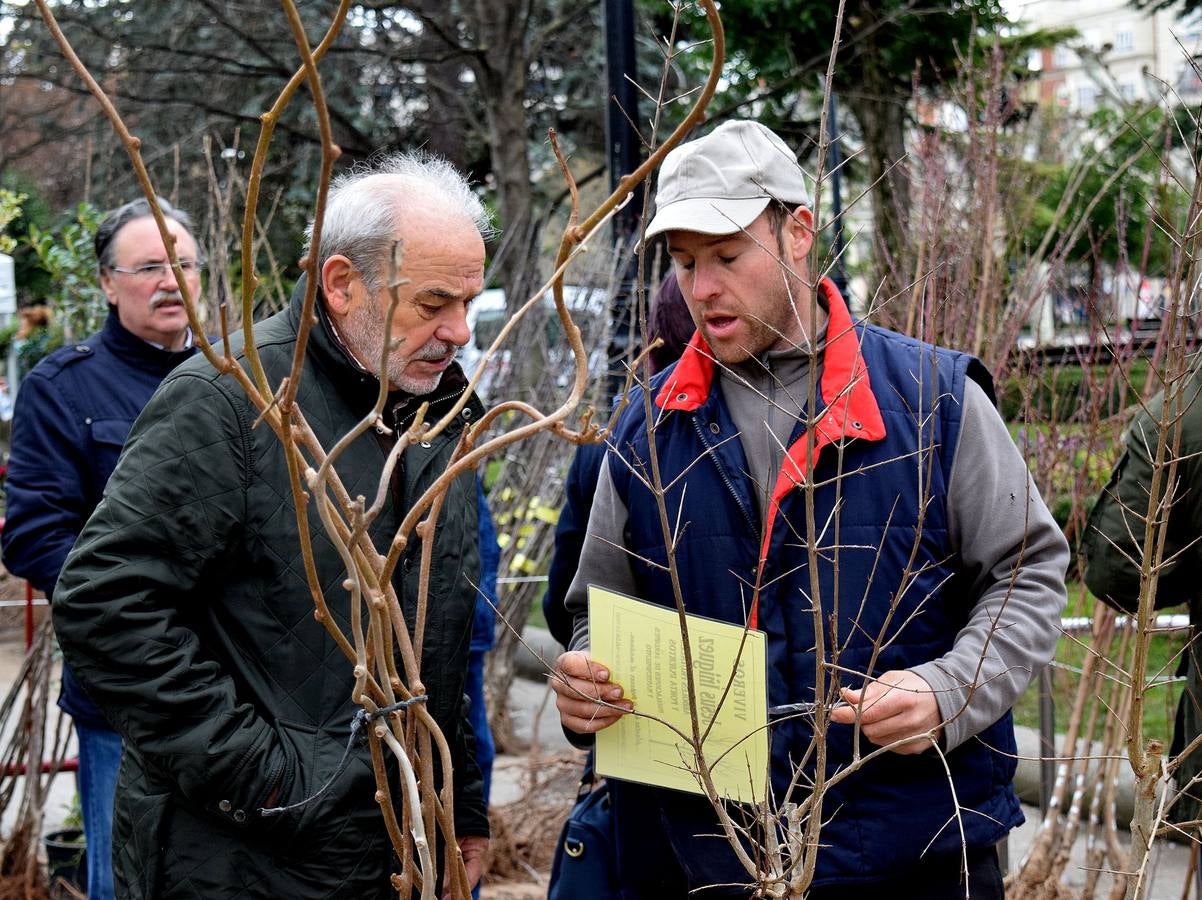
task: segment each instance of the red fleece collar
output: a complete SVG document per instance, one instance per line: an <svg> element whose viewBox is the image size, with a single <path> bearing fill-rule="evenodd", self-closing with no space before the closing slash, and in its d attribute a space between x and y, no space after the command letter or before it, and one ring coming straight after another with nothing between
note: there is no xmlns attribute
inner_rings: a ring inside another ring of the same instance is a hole
<svg viewBox="0 0 1202 900"><path fill-rule="evenodd" d="M662 409L681 411L694 411L706 401L712 383L715 365L711 350L698 329L692 337L670 377L665 381L655 399L655 404Z"/></svg>
<svg viewBox="0 0 1202 900"><path fill-rule="evenodd" d="M823 352L823 370L820 393L827 408L818 424L819 440L823 444L846 437L880 441L885 435L884 425L872 389L855 330L845 302L830 279L823 279L818 287L829 311L826 343ZM694 411L704 404L712 387L716 366L711 349L697 330L672 374L664 383L655 399L656 406L665 410Z"/></svg>
<svg viewBox="0 0 1202 900"><path fill-rule="evenodd" d="M844 438L874 441L884 439L886 432L853 324L845 302L832 282L826 278L818 285L829 313L820 390L825 407L815 426L813 461L808 458L807 436L803 435L788 449L770 499L748 621L750 629L758 628L758 605L764 562L771 546L773 527L781 504L790 491L801 485L812 470L823 447ZM694 411L703 405L712 389L716 364L711 350L698 330L694 335L677 365L655 399L657 406L666 410Z"/></svg>

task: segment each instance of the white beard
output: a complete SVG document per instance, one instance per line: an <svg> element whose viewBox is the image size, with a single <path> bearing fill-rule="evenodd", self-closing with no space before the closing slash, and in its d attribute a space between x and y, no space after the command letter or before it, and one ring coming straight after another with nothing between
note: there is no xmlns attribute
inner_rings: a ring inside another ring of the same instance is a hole
<svg viewBox="0 0 1202 900"><path fill-rule="evenodd" d="M369 299L340 322L340 332L350 351L365 367L378 376L384 340L385 320L382 312L374 302ZM426 344L407 354L401 352L403 343L388 355L387 374L391 386L416 396L426 395L436 389L442 377L442 372L424 378L407 374L406 369L410 361L424 359L441 359L454 352L454 346L432 337Z"/></svg>

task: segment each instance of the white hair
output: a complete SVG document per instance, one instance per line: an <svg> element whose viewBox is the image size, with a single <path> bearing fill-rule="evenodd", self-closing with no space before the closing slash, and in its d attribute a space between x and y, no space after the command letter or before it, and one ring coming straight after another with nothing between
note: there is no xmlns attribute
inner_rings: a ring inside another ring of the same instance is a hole
<svg viewBox="0 0 1202 900"><path fill-rule="evenodd" d="M470 220L486 242L496 235L490 214L465 177L443 158L419 150L376 157L335 178L330 185L322 222L318 264L318 272L329 258L336 255L346 256L360 273L367 288L374 293L384 286L387 262L397 236L405 204L420 204L443 211L450 217L461 216ZM311 221L306 229L305 254L311 250L313 225Z"/></svg>

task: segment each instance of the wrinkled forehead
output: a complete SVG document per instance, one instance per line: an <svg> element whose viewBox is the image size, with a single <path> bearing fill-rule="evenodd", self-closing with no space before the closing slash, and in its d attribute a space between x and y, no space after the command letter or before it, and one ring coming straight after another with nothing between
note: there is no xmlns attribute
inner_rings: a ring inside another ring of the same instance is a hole
<svg viewBox="0 0 1202 900"><path fill-rule="evenodd" d="M167 254L162 237L155 220L152 216L143 216L131 220L119 229L113 239L112 246L119 263L140 260L157 260L166 259ZM165 219L168 230L176 239L175 250L177 257L195 257L197 249L197 245L187 229L177 221L169 217Z"/></svg>
<svg viewBox="0 0 1202 900"><path fill-rule="evenodd" d="M423 266L433 263L441 267L447 266L466 274L483 271L485 256L484 242L475 224L460 211L452 208L427 207L414 205L400 219L397 237L403 241L404 264Z"/></svg>

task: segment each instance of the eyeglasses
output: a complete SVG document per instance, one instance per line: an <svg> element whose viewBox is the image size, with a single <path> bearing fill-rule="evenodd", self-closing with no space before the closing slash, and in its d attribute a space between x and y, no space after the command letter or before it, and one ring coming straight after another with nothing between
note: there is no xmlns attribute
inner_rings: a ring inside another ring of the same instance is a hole
<svg viewBox="0 0 1202 900"><path fill-rule="evenodd" d="M107 267L112 271L133 276L137 278L148 280L162 278L173 271L171 266L166 263L154 263L132 268L116 266ZM182 272L187 276L203 271L205 264L205 260L195 259L181 259L177 261Z"/></svg>

